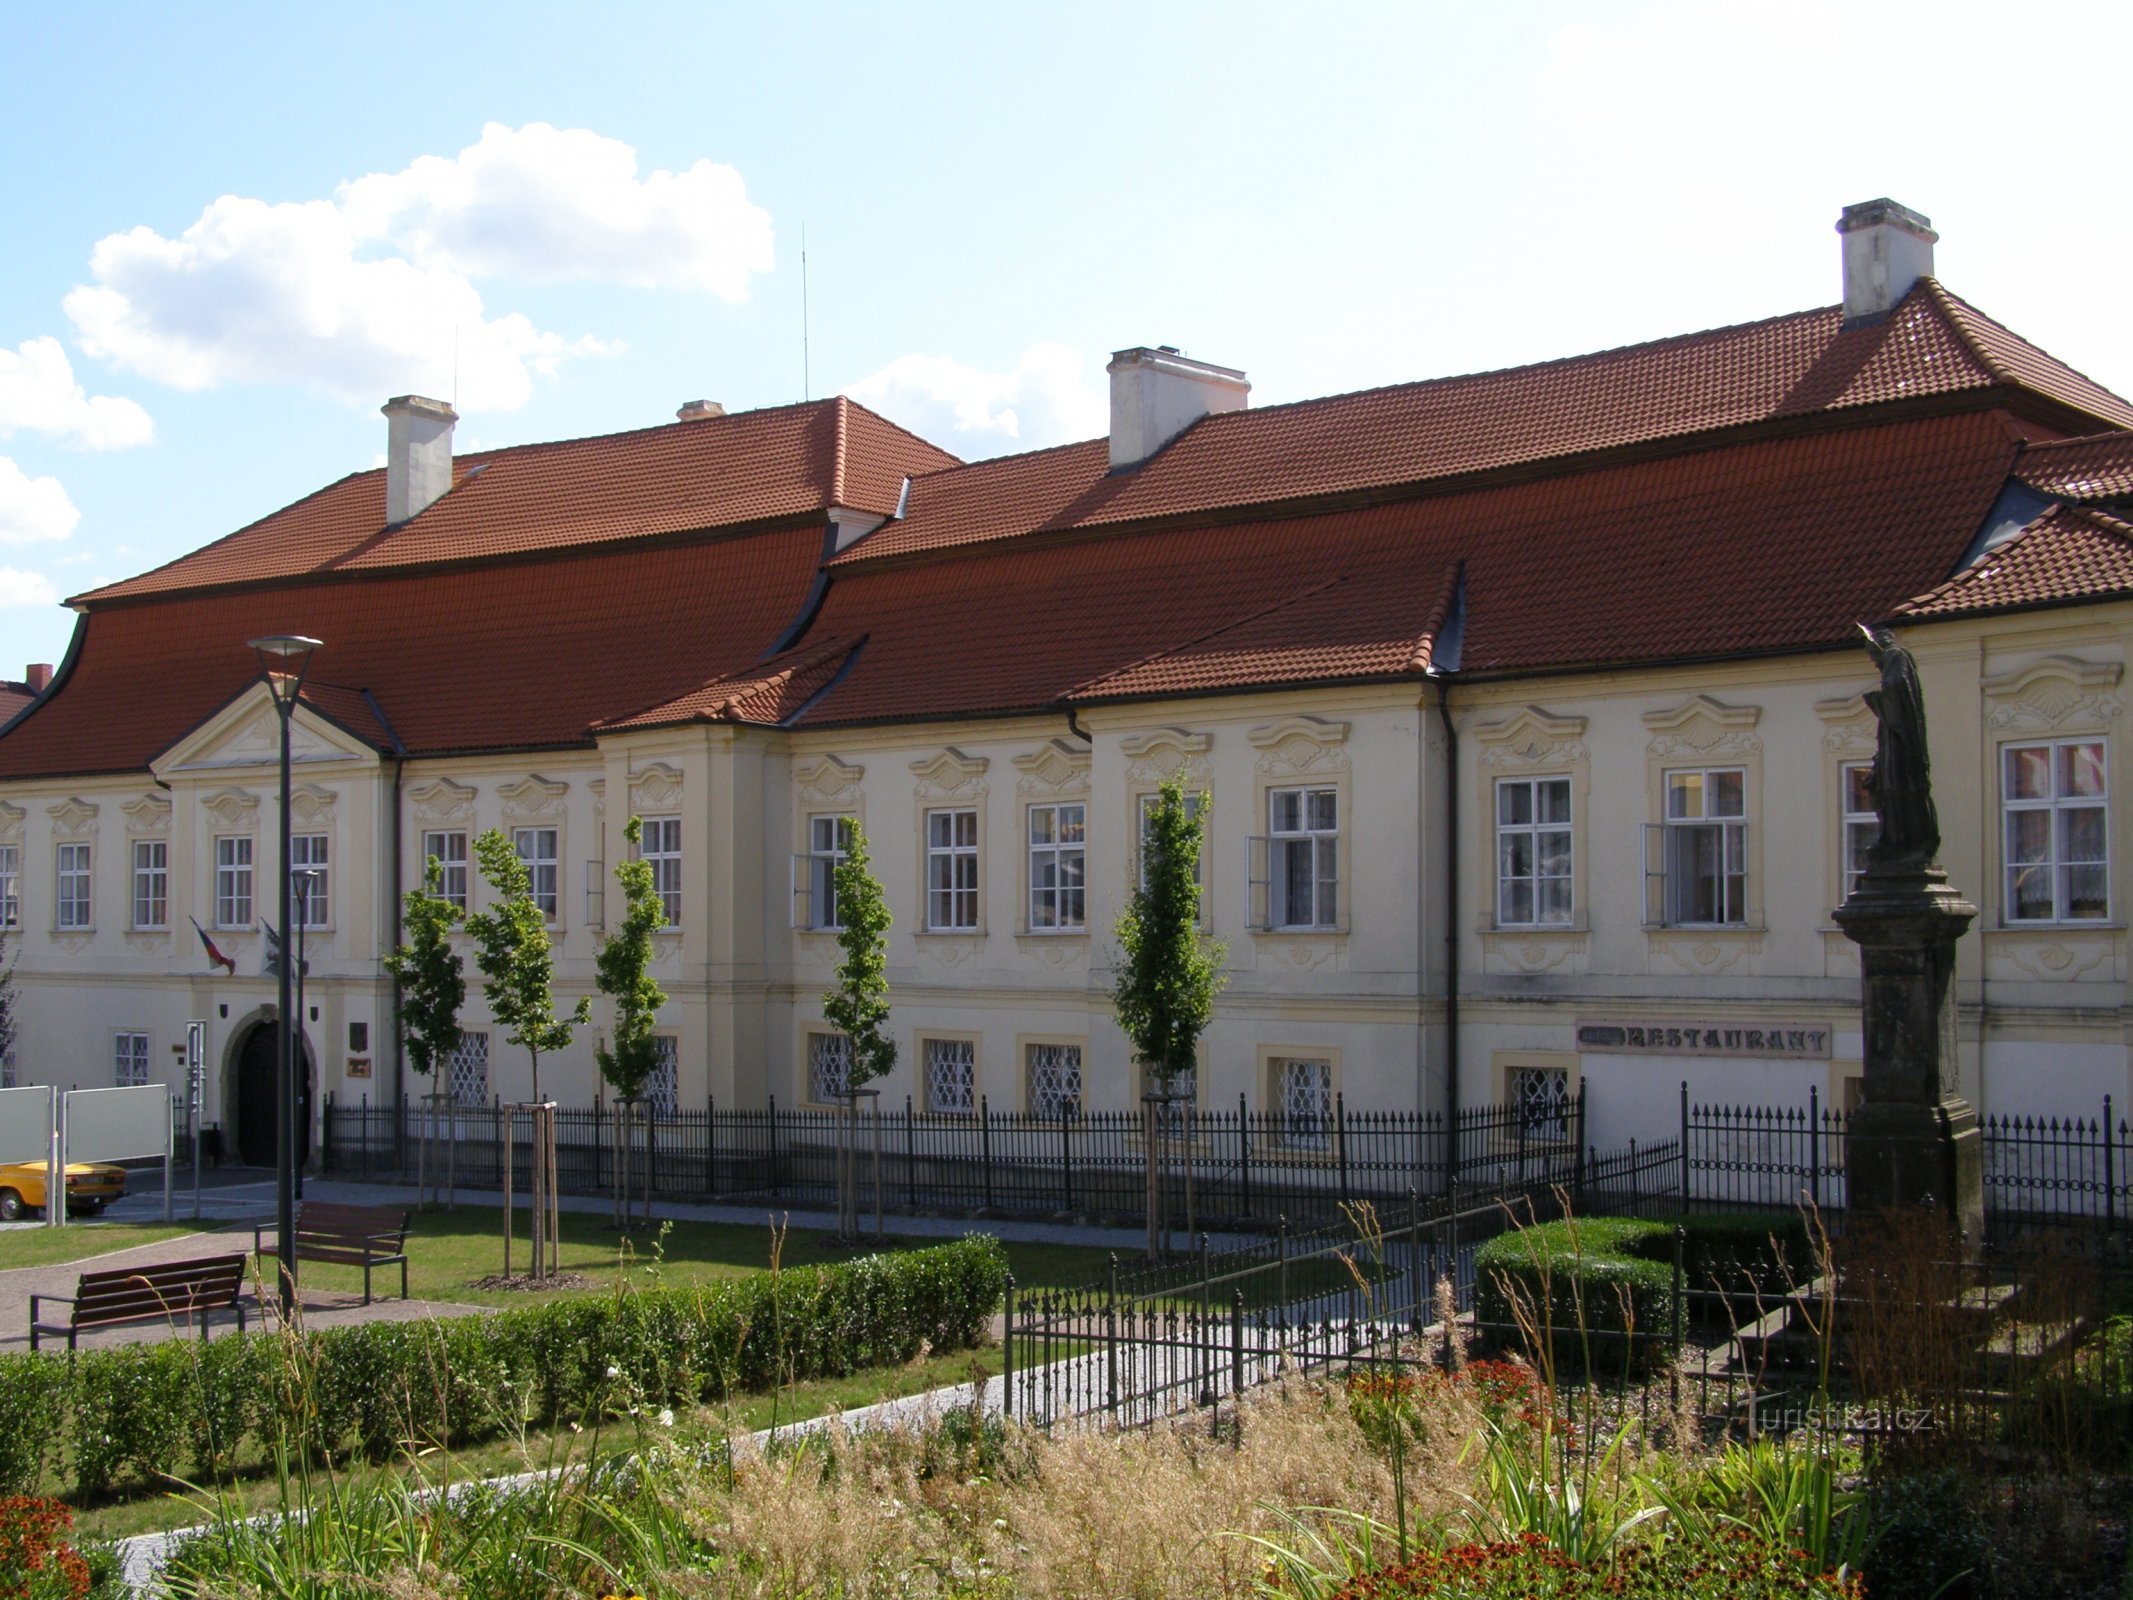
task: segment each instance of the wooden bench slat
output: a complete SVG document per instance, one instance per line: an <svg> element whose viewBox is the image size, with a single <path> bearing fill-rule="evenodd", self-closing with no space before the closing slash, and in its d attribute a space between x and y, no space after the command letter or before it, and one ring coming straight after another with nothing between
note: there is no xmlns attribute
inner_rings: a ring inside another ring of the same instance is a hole
<svg viewBox="0 0 2133 1600"><path fill-rule="evenodd" d="M41 1333L66 1333L70 1350L81 1330L133 1321L166 1320L200 1313L203 1338L207 1330L205 1312L216 1309L236 1309L243 1324L243 1311L237 1302L244 1285L247 1257L239 1254L80 1273L75 1296L32 1295L31 1346L37 1349ZM45 1301L71 1308L65 1322L45 1322L37 1309Z"/></svg>

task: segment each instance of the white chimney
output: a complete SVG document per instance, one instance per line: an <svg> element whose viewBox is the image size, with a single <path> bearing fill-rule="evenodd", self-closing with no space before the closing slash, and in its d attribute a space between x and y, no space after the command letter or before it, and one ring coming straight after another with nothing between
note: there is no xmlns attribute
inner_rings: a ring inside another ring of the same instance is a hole
<svg viewBox="0 0 2133 1600"><path fill-rule="evenodd" d="M389 423L387 459L387 525L403 524L422 512L451 489L453 476L452 433L458 415L449 403L407 394L390 400L381 409Z"/></svg>
<svg viewBox="0 0 2133 1600"><path fill-rule="evenodd" d="M1245 409L1250 388L1244 372L1184 358L1173 347L1136 347L1116 352L1107 368L1110 378L1109 464L1112 471L1138 465L1203 416Z"/></svg>
<svg viewBox="0 0 2133 1600"><path fill-rule="evenodd" d="M1929 219L1885 197L1845 207L1836 229L1842 237L1844 327L1852 327L1875 321L1891 312L1920 278L1934 275L1933 247L1939 236L1931 228Z"/></svg>
<svg viewBox="0 0 2133 1600"><path fill-rule="evenodd" d="M687 401L676 411L677 420L690 421L714 419L727 415L722 403L706 399Z"/></svg>

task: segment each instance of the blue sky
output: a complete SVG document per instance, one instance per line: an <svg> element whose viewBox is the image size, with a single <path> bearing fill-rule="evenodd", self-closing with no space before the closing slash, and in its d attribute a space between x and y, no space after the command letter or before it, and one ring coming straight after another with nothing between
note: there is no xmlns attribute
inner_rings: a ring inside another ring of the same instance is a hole
<svg viewBox="0 0 2133 1600"><path fill-rule="evenodd" d="M547 6L9 6L0 12L0 503L0 677L63 654L73 619L54 600L162 562L380 458L388 394L458 392L462 449L646 426L700 395L737 409L803 397L800 236L807 234L811 393L850 392L968 456L1099 433L1107 352L1159 341L1250 372L1258 404L1563 355L1835 301L1839 207L1886 193L1933 217L1940 275L1954 290L2122 393L2133 393L2133 328L2123 296L2133 217L2117 130L2133 8L2118 6L1395 5Z"/></svg>

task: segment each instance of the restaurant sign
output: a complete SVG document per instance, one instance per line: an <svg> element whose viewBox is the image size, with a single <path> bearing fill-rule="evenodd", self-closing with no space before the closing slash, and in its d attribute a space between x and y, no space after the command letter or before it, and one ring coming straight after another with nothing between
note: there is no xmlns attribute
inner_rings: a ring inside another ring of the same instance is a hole
<svg viewBox="0 0 2133 1600"><path fill-rule="evenodd" d="M1750 1056L1824 1060L1832 1055L1832 1030L1826 1026L1746 1025L1711 1022L1669 1023L1608 1022L1580 1023L1577 1028L1578 1047L1584 1051L1653 1055Z"/></svg>

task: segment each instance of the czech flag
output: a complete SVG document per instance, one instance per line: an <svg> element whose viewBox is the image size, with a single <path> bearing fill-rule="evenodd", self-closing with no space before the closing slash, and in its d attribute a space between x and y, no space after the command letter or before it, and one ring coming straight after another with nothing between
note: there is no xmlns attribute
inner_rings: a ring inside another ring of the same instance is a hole
<svg viewBox="0 0 2133 1600"><path fill-rule="evenodd" d="M191 918L212 966L219 965L230 975L234 977L236 965L234 959L227 956L217 947L195 918Z"/></svg>

